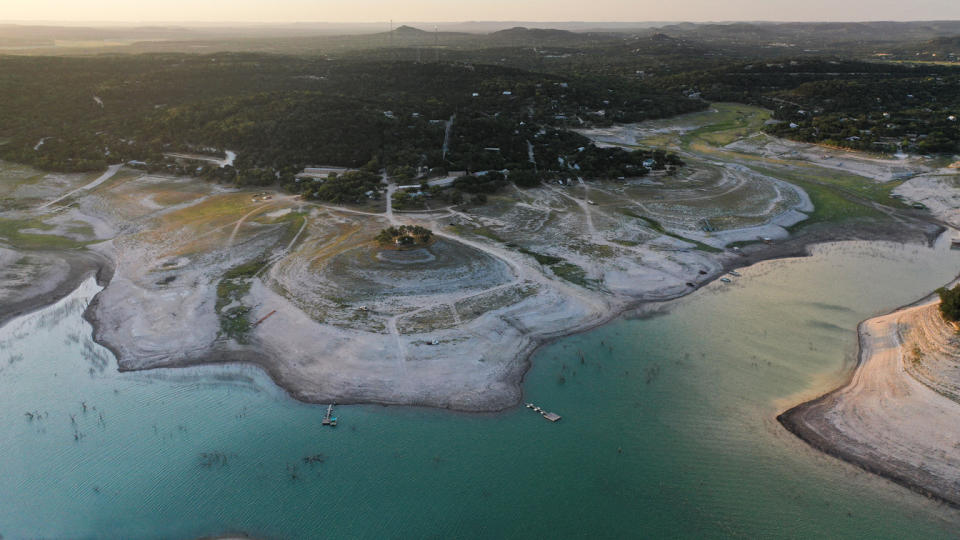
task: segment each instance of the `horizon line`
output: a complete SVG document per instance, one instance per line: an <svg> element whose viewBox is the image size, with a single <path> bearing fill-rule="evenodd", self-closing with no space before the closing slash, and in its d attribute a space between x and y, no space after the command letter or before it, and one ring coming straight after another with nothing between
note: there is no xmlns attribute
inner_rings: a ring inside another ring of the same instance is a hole
<svg viewBox="0 0 960 540"><path fill-rule="evenodd" d="M604 24L608 25L659 24L779 24L806 23L824 24L837 23L877 23L960 22L960 18L935 19L919 18L917 19L814 19L759 19L753 20L741 19L719 20L629 20L625 21L607 20L522 20L518 19L488 20L406 20L392 19L393 24L514 24ZM125 25L146 25L150 26L174 24L179 25L236 25L253 26L326 24L327 25L368 25L391 24L391 19L372 21L327 21L323 20L279 21L209 20L108 20L88 19L78 20L34 19L0 19L1 25L37 25L42 26L96 24Z"/></svg>

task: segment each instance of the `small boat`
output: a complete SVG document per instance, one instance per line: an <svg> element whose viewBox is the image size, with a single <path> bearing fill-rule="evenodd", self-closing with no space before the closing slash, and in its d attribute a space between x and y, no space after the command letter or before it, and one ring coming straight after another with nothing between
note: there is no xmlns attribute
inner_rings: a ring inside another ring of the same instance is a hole
<svg viewBox="0 0 960 540"><path fill-rule="evenodd" d="M729 275L735 277L741 277L741 274L734 270L732 270L728 272Z"/></svg>
<svg viewBox="0 0 960 540"><path fill-rule="evenodd" d="M719 280L725 283L730 283L733 281L728 278L724 277Z"/></svg>

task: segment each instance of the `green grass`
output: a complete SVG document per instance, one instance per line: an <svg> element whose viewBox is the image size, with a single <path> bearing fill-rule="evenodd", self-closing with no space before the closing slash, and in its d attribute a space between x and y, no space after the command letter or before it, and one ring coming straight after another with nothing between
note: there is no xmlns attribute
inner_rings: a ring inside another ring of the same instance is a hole
<svg viewBox="0 0 960 540"><path fill-rule="evenodd" d="M868 218L873 219L886 219L885 214L874 208L852 199L859 197L890 206L904 207L903 203L889 197L891 191L902 182L890 182L886 184L878 184L864 178L851 175L810 175L798 172L768 169L761 167L752 167L757 172L778 178L802 188L809 196L814 206L814 211L810 213L808 219L787 229L793 232L805 226L820 223L836 223L852 219Z"/></svg>
<svg viewBox="0 0 960 540"><path fill-rule="evenodd" d="M674 233L667 231L657 220L637 214L628 209L619 209L619 213L644 221L652 229L658 233L696 245L696 249L707 252L714 253L722 252L723 250L695 240L690 239Z"/></svg>
<svg viewBox="0 0 960 540"><path fill-rule="evenodd" d="M236 306L220 313L220 321L221 333L233 339L242 344L247 343L247 335L251 327L249 319L249 313L252 308L245 306Z"/></svg>
<svg viewBox="0 0 960 540"><path fill-rule="evenodd" d="M246 343L248 333L251 328L251 323L249 319L250 307L243 305L234 306L228 309L223 309L235 302L241 302L252 286L250 280L266 265L265 261L257 260L235 267L225 272L217 287L217 299L215 308L219 315L221 335L234 339L239 343Z"/></svg>
<svg viewBox="0 0 960 540"><path fill-rule="evenodd" d="M0 219L0 238L4 239L12 246L19 249L36 250L76 249L87 245L69 238L55 235L26 233L21 231L28 229L50 230L55 228L36 219L22 220Z"/></svg>
<svg viewBox="0 0 960 540"><path fill-rule="evenodd" d="M521 253L528 255L532 257L540 264L546 266L554 265L563 261L563 259L558 257L547 255L542 254L529 250L525 248L520 248L517 250Z"/></svg>
<svg viewBox="0 0 960 540"><path fill-rule="evenodd" d="M696 138L715 146L724 146L744 137L761 130L766 122L771 116L771 112L761 108L738 104L728 103L716 103L711 105L718 111L708 116L710 123L705 125L682 136L680 141L685 149Z"/></svg>
<svg viewBox="0 0 960 540"><path fill-rule="evenodd" d="M816 167L786 170L755 166L750 167L760 173L790 182L801 181L824 184L830 187L834 187L841 191L885 205L896 208L907 208L907 205L900 201L891 197L893 190L903 184L906 180L897 180L881 183L858 175Z"/></svg>
<svg viewBox="0 0 960 540"><path fill-rule="evenodd" d="M885 214L863 202L870 201L894 208L906 208L904 203L890 196L893 190L904 182L898 181L880 183L854 174L817 167L813 164L798 164L788 168L773 167L774 163L786 163L781 161L738 152L725 153L716 148L762 130L764 122L770 118L770 112L763 109L735 104L718 103L713 105L718 112L708 118L710 123L681 136L682 147L695 152L716 155L722 159L733 157L759 173L795 184L807 192L815 208L808 219L789 228L790 232L815 223L835 223L853 219L885 219ZM691 240L667 233L654 220L628 213L647 221L654 230L687 241Z"/></svg>
<svg viewBox="0 0 960 540"><path fill-rule="evenodd" d="M287 222L287 227L281 240L284 247L295 238L298 233L305 222L307 214L302 212L291 212L283 217L280 221L283 222Z"/></svg>
<svg viewBox="0 0 960 540"><path fill-rule="evenodd" d="M472 234L486 238L499 243L506 243L506 241L489 229L485 227L474 227L458 225L452 225L447 228L458 235L465 235Z"/></svg>
<svg viewBox="0 0 960 540"><path fill-rule="evenodd" d="M580 286L588 288L596 285L595 281L586 278L586 272L578 265L568 262L561 262L550 267L552 272L557 276L565 280Z"/></svg>
<svg viewBox="0 0 960 540"><path fill-rule="evenodd" d="M261 260L256 260L233 268L229 270L224 274L223 279L251 278L265 266L265 261Z"/></svg>
<svg viewBox="0 0 960 540"><path fill-rule="evenodd" d="M844 197L835 189L814 183L794 180L792 182L804 189L808 194L814 206L814 211L810 213L808 219L787 229L792 233L802 227L818 223L837 223L849 220L863 218L882 219L887 218L884 214L875 209L850 200Z"/></svg>

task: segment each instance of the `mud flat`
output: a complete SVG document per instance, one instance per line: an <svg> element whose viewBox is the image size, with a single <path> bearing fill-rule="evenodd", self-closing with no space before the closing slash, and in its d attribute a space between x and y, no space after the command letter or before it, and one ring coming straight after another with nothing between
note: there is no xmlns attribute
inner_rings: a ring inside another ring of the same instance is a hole
<svg viewBox="0 0 960 540"><path fill-rule="evenodd" d="M23 252L7 248L0 247L0 272L3 276L0 288L0 327L15 318L52 304L67 296L91 275L95 275L99 283L106 283L111 278L112 268L109 260L93 252L77 251L42 252Z"/></svg>
<svg viewBox="0 0 960 540"><path fill-rule="evenodd" d="M793 408L780 415L778 419L785 427L815 448L926 495L960 508L960 405L954 392L960 382L960 348L955 340L955 332L941 318L935 301L928 299L920 304L862 322L858 329L860 349L858 365L846 385L821 397ZM924 379L915 378L912 373L923 372Z"/></svg>
<svg viewBox="0 0 960 540"><path fill-rule="evenodd" d="M894 193L909 201L918 202L925 205L934 216L954 227L960 227L960 169L941 169L935 172L918 176L909 180L895 189Z"/></svg>

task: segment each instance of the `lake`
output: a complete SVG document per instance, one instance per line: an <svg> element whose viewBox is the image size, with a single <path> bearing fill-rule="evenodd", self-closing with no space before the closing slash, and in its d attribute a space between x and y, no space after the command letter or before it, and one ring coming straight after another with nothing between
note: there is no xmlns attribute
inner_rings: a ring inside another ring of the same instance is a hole
<svg viewBox="0 0 960 540"><path fill-rule="evenodd" d="M119 374L112 354L94 343L81 312L99 289L91 279L60 303L0 327L0 530L2 538L190 538L241 531L260 538L745 537L806 537L861 538L952 537L960 520L959 513L813 450L781 428L774 416L789 406L837 386L855 361L857 322L922 297L958 274L960 257L943 237L935 248L877 243L842 243L819 246L811 257L770 261L747 268L729 284L718 282L642 318L621 319L595 330L553 342L538 351L524 383L524 398L564 417L554 425L522 406L499 414L469 414L405 407L340 406L337 428L321 427L325 407L294 402L254 366L215 366Z"/></svg>

